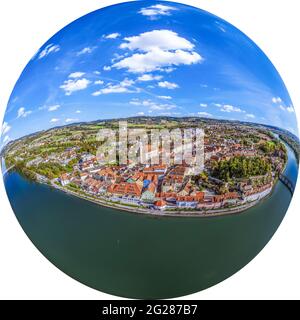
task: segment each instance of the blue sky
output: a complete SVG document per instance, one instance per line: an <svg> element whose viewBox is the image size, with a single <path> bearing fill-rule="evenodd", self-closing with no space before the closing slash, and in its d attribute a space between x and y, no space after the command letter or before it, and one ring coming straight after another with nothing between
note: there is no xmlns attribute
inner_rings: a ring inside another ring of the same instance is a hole
<svg viewBox="0 0 300 320"><path fill-rule="evenodd" d="M297 127L295 114L290 97L277 71L261 50L247 37L237 29L223 20L204 11L172 2L146 0L112 6L96 11L73 22L55 35L41 47L25 68L14 89L8 104L2 128L2 143L37 131L75 122L140 115L196 116L223 119L248 121L278 126L297 134Z"/></svg>

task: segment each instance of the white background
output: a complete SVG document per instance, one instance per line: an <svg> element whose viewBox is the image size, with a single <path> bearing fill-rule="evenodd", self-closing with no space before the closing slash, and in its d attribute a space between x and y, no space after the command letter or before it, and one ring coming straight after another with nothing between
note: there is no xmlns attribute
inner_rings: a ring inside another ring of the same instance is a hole
<svg viewBox="0 0 300 320"><path fill-rule="evenodd" d="M83 15L107 5L122 2L117 0L11 0L0 2L0 30L1 34L0 61L0 119L2 120L8 99L15 83L26 64L41 45L64 26ZM300 5L298 0L182 0L183 3L200 7L228 21L240 29L256 42L269 57L281 75L289 91L298 115L300 106L299 73L300 69L299 59L300 55L299 36L300 24L299 13ZM6 196L2 180L0 186L0 299L115 299L117 298L94 290L70 278L51 264L33 245L22 230L15 217ZM270 243L253 261L232 277L213 287L202 292L185 297L187 299L300 299L300 257L299 253L300 237L299 227L300 189L299 184L292 203L285 219Z"/></svg>

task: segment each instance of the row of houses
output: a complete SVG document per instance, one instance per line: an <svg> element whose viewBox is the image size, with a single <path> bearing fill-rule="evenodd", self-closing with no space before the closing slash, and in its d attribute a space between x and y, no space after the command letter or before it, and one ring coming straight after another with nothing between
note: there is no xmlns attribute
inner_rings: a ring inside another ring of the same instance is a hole
<svg viewBox="0 0 300 320"><path fill-rule="evenodd" d="M165 165L147 166L143 165L124 165L98 166L96 157L90 154L83 154L79 163L77 173L65 174L60 177L60 181L63 187L71 183L91 194L115 202L145 206L160 210L182 208L195 208L202 209L219 208L226 205L233 205L249 201L254 201L268 192L269 186L266 186L252 190L252 186L247 191L246 189L240 192L229 192L220 195L206 190L204 192L200 191L196 185L192 183L188 174L189 166L185 164L181 165L176 165L168 167Z"/></svg>

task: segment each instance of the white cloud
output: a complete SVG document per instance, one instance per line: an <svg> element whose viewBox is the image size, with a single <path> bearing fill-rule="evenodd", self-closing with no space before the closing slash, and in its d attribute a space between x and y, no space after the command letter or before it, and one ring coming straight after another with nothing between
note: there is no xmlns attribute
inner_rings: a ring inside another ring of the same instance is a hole
<svg viewBox="0 0 300 320"><path fill-rule="evenodd" d="M286 111L286 109L283 105L279 105L279 107L281 110Z"/></svg>
<svg viewBox="0 0 300 320"><path fill-rule="evenodd" d="M11 127L12 126L9 126L7 122L3 122L3 124L1 130L1 136L4 135L10 131Z"/></svg>
<svg viewBox="0 0 300 320"><path fill-rule="evenodd" d="M201 102L200 107L204 108L208 107L208 105L204 103L202 103Z"/></svg>
<svg viewBox="0 0 300 320"><path fill-rule="evenodd" d="M212 114L205 112L198 112L198 115L202 117L212 117Z"/></svg>
<svg viewBox="0 0 300 320"><path fill-rule="evenodd" d="M216 23L218 29L222 31L224 33L226 33L227 32L225 26L221 23L218 21L214 22Z"/></svg>
<svg viewBox="0 0 300 320"><path fill-rule="evenodd" d="M104 36L104 38L109 39L115 39L121 36L121 34L116 32L117 33L112 33Z"/></svg>
<svg viewBox="0 0 300 320"><path fill-rule="evenodd" d="M272 100L273 103L281 103L282 101L283 100L279 97L273 97Z"/></svg>
<svg viewBox="0 0 300 320"><path fill-rule="evenodd" d="M133 99L128 103L135 106L142 106L143 104L144 103L140 100L135 98L136 99Z"/></svg>
<svg viewBox="0 0 300 320"><path fill-rule="evenodd" d="M138 116L142 116L146 114L143 112L138 112L137 114Z"/></svg>
<svg viewBox="0 0 300 320"><path fill-rule="evenodd" d="M206 84L200 84L200 87L204 88L208 88L208 85Z"/></svg>
<svg viewBox="0 0 300 320"><path fill-rule="evenodd" d="M83 79L73 80L68 80L64 81L64 84L59 87L64 90L66 95L69 96L74 92L77 91L86 89L91 82L91 81L88 80L84 78Z"/></svg>
<svg viewBox="0 0 300 320"><path fill-rule="evenodd" d="M166 100L170 100L173 98L170 96L166 96L162 95L164 96L157 96L157 98Z"/></svg>
<svg viewBox="0 0 300 320"><path fill-rule="evenodd" d="M27 110L23 107L21 107L20 109L19 107L17 114L17 118L25 118L33 112L31 110L25 111Z"/></svg>
<svg viewBox="0 0 300 320"><path fill-rule="evenodd" d="M240 108L232 106L233 105L224 105L221 107L221 111L224 112L230 113L231 112L243 112Z"/></svg>
<svg viewBox="0 0 300 320"><path fill-rule="evenodd" d="M101 73L101 72L97 70L93 72L95 73L93 74L100 75Z"/></svg>
<svg viewBox="0 0 300 320"><path fill-rule="evenodd" d="M129 56L123 59L111 66L120 69L124 68L133 73L143 73L155 71L157 70L171 72L174 70L171 66L188 65L198 63L203 59L197 52L193 51L194 46L191 42L172 31L168 30L154 30L152 31L139 34L141 35L130 37L126 37L124 42L120 45L120 48L132 51L140 51Z"/></svg>
<svg viewBox="0 0 300 320"><path fill-rule="evenodd" d="M50 112L58 110L60 107L60 105L56 104L58 105L53 105L48 107L48 111L50 111Z"/></svg>
<svg viewBox="0 0 300 320"><path fill-rule="evenodd" d="M164 67L171 65L189 65L197 63L202 60L201 56L195 52L189 52L181 50L169 51L157 49L158 50L153 50L146 53L136 53L129 57L125 58L117 63L113 64L113 67L120 69L124 68L133 73L140 73L156 71L164 71Z"/></svg>
<svg viewBox="0 0 300 320"><path fill-rule="evenodd" d="M291 113L294 113L295 112L293 106L286 107L282 105L279 105L279 108L283 111Z"/></svg>
<svg viewBox="0 0 300 320"><path fill-rule="evenodd" d="M60 121L60 119L56 118L52 118L50 121L50 123L55 123Z"/></svg>
<svg viewBox="0 0 300 320"><path fill-rule="evenodd" d="M38 58L39 59L45 58L47 56L51 53L54 53L59 51L60 50L60 46L58 45L50 44L48 45L39 53Z"/></svg>
<svg viewBox="0 0 300 320"><path fill-rule="evenodd" d="M154 5L147 7L143 8L138 12L141 14L150 18L151 19L155 19L159 17L160 16L166 16L171 14L171 11L174 11L178 9L170 6L159 4L156 5Z"/></svg>
<svg viewBox="0 0 300 320"><path fill-rule="evenodd" d="M252 119L256 118L255 117L255 115L251 114L246 114L246 117Z"/></svg>
<svg viewBox="0 0 300 320"><path fill-rule="evenodd" d="M147 100L132 99L129 103L132 105L136 106L140 106L144 107L149 108L150 111L157 110L157 111L170 110L176 108L176 105L170 104L165 104L157 103L149 99Z"/></svg>
<svg viewBox="0 0 300 320"><path fill-rule="evenodd" d="M86 74L83 72L73 72L75 73L72 73L67 77L71 78L75 78L73 79L80 78Z"/></svg>
<svg viewBox="0 0 300 320"><path fill-rule="evenodd" d="M93 52L96 48L97 47L86 47L81 50L82 51L77 52L77 56L83 55L85 54L89 54Z"/></svg>
<svg viewBox="0 0 300 320"><path fill-rule="evenodd" d="M10 139L11 138L7 135L6 135L3 140L3 144L6 144Z"/></svg>
<svg viewBox="0 0 300 320"><path fill-rule="evenodd" d="M154 104L150 106L150 110L170 110L176 108L176 106L167 104Z"/></svg>
<svg viewBox="0 0 300 320"><path fill-rule="evenodd" d="M103 69L105 71L110 71L111 69L111 67L109 66L104 66Z"/></svg>
<svg viewBox="0 0 300 320"><path fill-rule="evenodd" d="M128 88L132 87L135 82L133 80L126 78L124 80L117 84L109 84L104 88L97 91L92 94L94 96L98 96L103 94L120 93L127 93L136 92L131 90Z"/></svg>
<svg viewBox="0 0 300 320"><path fill-rule="evenodd" d="M166 68L165 68L162 70L161 71L168 73L170 73L176 70L176 68L172 67L168 67Z"/></svg>
<svg viewBox="0 0 300 320"><path fill-rule="evenodd" d="M164 50L191 50L195 47L191 42L182 37L178 36L178 34L170 30L154 30L148 32L142 33L138 36L127 37L123 39L127 42L125 42L120 45L120 48L124 49L128 49L132 51L135 50L139 50L145 52L153 51L157 49Z"/></svg>
<svg viewBox="0 0 300 320"><path fill-rule="evenodd" d="M172 83L167 81L162 81L164 82L159 82L158 85L159 87L169 89L175 89L179 87L176 83Z"/></svg>
<svg viewBox="0 0 300 320"><path fill-rule="evenodd" d="M113 63L117 61L120 60L125 57L128 56L128 53L122 54L115 53L114 52L113 57L111 60L112 64Z"/></svg>
<svg viewBox="0 0 300 320"><path fill-rule="evenodd" d="M295 112L293 106L290 106L289 108L288 106L286 110L291 113L294 113Z"/></svg>
<svg viewBox="0 0 300 320"><path fill-rule="evenodd" d="M213 104L217 107L222 107L222 104L216 103Z"/></svg>
<svg viewBox="0 0 300 320"><path fill-rule="evenodd" d="M81 110L76 110L75 112L76 114L80 114L81 112Z"/></svg>
<svg viewBox="0 0 300 320"><path fill-rule="evenodd" d="M64 121L67 123L74 122L78 121L78 119L68 118Z"/></svg>
<svg viewBox="0 0 300 320"><path fill-rule="evenodd" d="M159 75L146 74L142 74L144 75L139 76L137 80L140 81L146 82L147 81L154 81L154 80L158 81L162 79L163 77Z"/></svg>
<svg viewBox="0 0 300 320"><path fill-rule="evenodd" d="M94 84L99 85L105 84L104 83L104 81L100 80L98 80L94 82Z"/></svg>

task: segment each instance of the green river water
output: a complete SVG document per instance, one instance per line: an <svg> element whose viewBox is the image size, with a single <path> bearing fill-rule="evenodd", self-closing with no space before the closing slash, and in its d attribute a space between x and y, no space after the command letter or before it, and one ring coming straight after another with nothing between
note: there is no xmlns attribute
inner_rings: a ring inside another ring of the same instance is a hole
<svg viewBox="0 0 300 320"><path fill-rule="evenodd" d="M34 244L50 261L67 274L87 285L110 294L134 298L166 298L180 296L196 292L218 283L236 272L254 258L268 242L280 224L285 215L291 199L291 194L281 182L277 183L271 196L261 202L256 206L242 213L226 216L206 218L193 218L155 217L129 213L103 207L53 189L47 186L31 182L15 172L10 172L3 177L9 199L18 220L28 236ZM296 184L298 168L294 154L288 146L289 158L285 174Z"/></svg>

